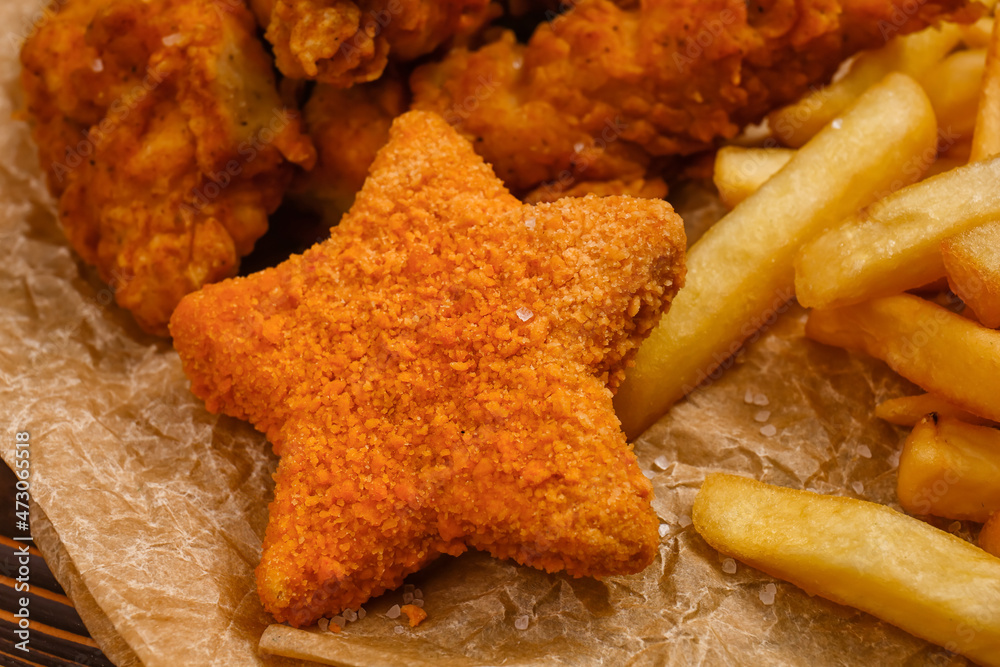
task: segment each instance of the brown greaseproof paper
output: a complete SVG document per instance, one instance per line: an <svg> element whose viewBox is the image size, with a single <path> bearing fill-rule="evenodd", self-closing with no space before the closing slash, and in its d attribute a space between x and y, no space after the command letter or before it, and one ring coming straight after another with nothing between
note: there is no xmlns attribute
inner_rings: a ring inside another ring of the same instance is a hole
<svg viewBox="0 0 1000 667"><path fill-rule="evenodd" d="M965 664L963 660L856 610L836 605L721 557L692 530L689 509L707 471L739 472L772 483L894 504L895 468L903 432L873 418L875 401L914 390L880 364L802 339L803 310L791 306L761 338L751 343L722 378L684 400L635 444L640 463L653 477L662 535L660 556L643 574L600 581L547 574L475 553L440 560L408 582L421 589L429 618L416 629L385 613L403 600L403 591L391 592L365 605L367 616L335 634L272 626L257 600L252 573L258 560L275 461L263 437L239 421L210 415L192 395L169 342L145 336L111 302L111 294L69 250L53 217L25 124L3 121L0 128L0 398L7 420L2 456L11 465L15 431L30 432L34 537L105 653L119 665L278 665L298 662L266 654L293 641L301 655L323 656L330 665L438 664L453 665L723 665L922 665ZM16 39L0 43L0 117L7 118L18 103ZM37 3L0 4L0 25L17 36L28 32Z"/></svg>

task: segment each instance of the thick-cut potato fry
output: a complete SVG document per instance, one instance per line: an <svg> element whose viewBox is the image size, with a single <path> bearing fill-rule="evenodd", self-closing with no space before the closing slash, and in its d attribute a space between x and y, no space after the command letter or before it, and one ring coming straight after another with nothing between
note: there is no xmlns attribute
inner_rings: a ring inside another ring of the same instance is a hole
<svg viewBox="0 0 1000 667"><path fill-rule="evenodd" d="M979 536L979 543L981 548L995 556L1000 557L1000 511L991 517L985 524L982 529Z"/></svg>
<svg viewBox="0 0 1000 667"><path fill-rule="evenodd" d="M807 307L824 308L858 303L872 298L896 294L925 285L945 276L940 246L944 239L1000 217L1000 157L952 170L895 192L867 209L847 217L841 224L804 246L795 263L795 291L800 303Z"/></svg>
<svg viewBox="0 0 1000 667"><path fill-rule="evenodd" d="M953 144L963 139L971 138L974 132L986 57L985 49L960 51L949 56L926 72L920 81L928 95L934 108L943 142Z"/></svg>
<svg viewBox="0 0 1000 667"><path fill-rule="evenodd" d="M904 294L840 308L812 311L806 324L806 335L819 342L845 348L862 350L884 361L897 372L929 392L937 394L961 408L994 421L1000 421L1000 332L989 329L939 306L909 294Z"/></svg>
<svg viewBox="0 0 1000 667"><path fill-rule="evenodd" d="M692 514L694 527L712 547L745 563L829 600L861 609L918 636L986 665L1000 665L1000 561L972 544L911 517L874 503L777 487L734 475L714 474L707 477L696 498Z"/></svg>
<svg viewBox="0 0 1000 667"><path fill-rule="evenodd" d="M950 52L961 39L961 30L956 24L944 24L937 28L932 27L913 34L892 39L882 48L860 54L844 77L825 87L808 93L797 101L770 114L769 125L777 139L789 147L801 147L824 127L839 115L866 90L892 72L900 72L918 78Z"/></svg>
<svg viewBox="0 0 1000 667"><path fill-rule="evenodd" d="M993 29L994 21L993 16L986 16L972 24L961 27L962 35L961 42L969 49L983 49L988 46Z"/></svg>
<svg viewBox="0 0 1000 667"><path fill-rule="evenodd" d="M972 146L971 161L983 160L1000 154L1000 24L995 22L987 52Z"/></svg>
<svg viewBox="0 0 1000 667"><path fill-rule="evenodd" d="M867 204L898 184L919 178L921 171L907 169L935 148L936 122L923 88L906 75L892 74L865 94L844 115L839 128L828 127L796 154L789 164L709 230L689 251L687 281L666 316L643 344L616 398L616 408L626 433L633 438L665 412L679 398L705 380L731 357L746 339L778 315L793 295L793 260L802 244L817 236L834 221Z"/></svg>
<svg viewBox="0 0 1000 667"><path fill-rule="evenodd" d="M1000 508L1000 430L991 427L971 425L958 420L930 414L917 424L906 441L900 459L898 472L897 493L901 506L908 512L960 520L985 521Z"/></svg>
<svg viewBox="0 0 1000 667"><path fill-rule="evenodd" d="M758 190L761 186L789 162L796 152L792 149L770 148L747 148L736 146L728 146L720 149L717 153L714 168L714 182L724 205L731 209Z"/></svg>
<svg viewBox="0 0 1000 667"><path fill-rule="evenodd" d="M876 416L893 424L904 426L914 426L926 416L932 413L936 414L940 417L947 417L978 425L993 425L995 422L973 414L934 394L927 393L922 395L902 397L885 401L879 404L875 410Z"/></svg>
<svg viewBox="0 0 1000 667"><path fill-rule="evenodd" d="M992 222L975 228L943 242L941 248L944 264L951 289L970 307L984 326L995 329L1000 328L1000 222Z"/></svg>

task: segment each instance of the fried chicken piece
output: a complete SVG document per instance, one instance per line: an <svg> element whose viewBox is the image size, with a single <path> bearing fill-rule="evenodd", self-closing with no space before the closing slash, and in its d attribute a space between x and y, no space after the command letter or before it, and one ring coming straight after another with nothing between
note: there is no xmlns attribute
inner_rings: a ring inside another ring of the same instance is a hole
<svg viewBox="0 0 1000 667"><path fill-rule="evenodd" d="M380 77L390 57L398 61L408 61L429 53L453 39L463 40L494 18L500 10L488 0L253 0L259 19L271 7L266 36L273 46L278 68L288 77L313 79L340 87L348 87L357 83L372 81Z"/></svg>
<svg viewBox="0 0 1000 667"><path fill-rule="evenodd" d="M378 152L388 141L390 127L394 119L405 111L409 103L405 80L387 75L374 82L343 89L318 83L304 108L305 129L317 147L318 158L314 170L298 174L289 195L303 206L322 213L329 226L336 224L353 203L356 194L361 188Z"/></svg>
<svg viewBox="0 0 1000 667"><path fill-rule="evenodd" d="M653 560L659 543L651 489L622 433L611 402L626 365L683 282L683 223L666 202L621 197L569 199L531 207L516 201L468 143L434 113L410 112L397 119L353 208L325 242L275 268L210 286L185 298L173 316L170 330L195 394L204 399L209 410L247 419L266 434L281 458L257 582L264 607L278 619L299 627L364 603L439 556L475 548L545 570L596 576L638 572Z"/></svg>
<svg viewBox="0 0 1000 667"><path fill-rule="evenodd" d="M654 177L649 179L637 179L633 181L626 181L618 180L602 182L593 182L569 183L565 186L558 182L540 187L527 194L523 199L527 203L534 203L551 202L566 197L581 197L590 194L601 196L624 195L641 198L662 199L668 195L668 185L660 178Z"/></svg>
<svg viewBox="0 0 1000 667"><path fill-rule="evenodd" d="M454 49L442 62L420 66L410 78L415 108L439 113L468 137L514 193L524 193L546 182L632 180L645 176L653 158L702 151L720 139L733 137L744 125L761 120L768 111L796 99L811 86L827 81L845 58L862 49L882 45L889 36L911 32L942 19L970 22L982 13L983 5L965 0L941 0L919 3L903 0L649 0L637 8L625 8L607 0L579 0L569 12L539 26L527 45L518 44L511 33L477 51Z"/></svg>
<svg viewBox="0 0 1000 667"><path fill-rule="evenodd" d="M73 247L115 291L117 304L131 311L144 331L166 335L169 318L180 298L204 284L235 275L240 260L267 229L267 215L277 207L292 176L292 162L308 166L315 160L315 149L300 131L298 113L283 107L277 93L269 58L256 38L253 18L242 2L232 5L222 0L66 0L54 18L26 43L22 51L23 75L33 133L54 194L59 195L59 219Z"/></svg>

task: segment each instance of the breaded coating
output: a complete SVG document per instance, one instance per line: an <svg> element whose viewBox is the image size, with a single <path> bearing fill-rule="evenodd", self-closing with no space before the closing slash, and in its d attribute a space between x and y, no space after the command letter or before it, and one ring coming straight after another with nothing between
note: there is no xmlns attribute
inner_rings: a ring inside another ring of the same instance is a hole
<svg viewBox="0 0 1000 667"><path fill-rule="evenodd" d="M389 589L442 553L457 554L471 547L546 570L596 576L639 572L654 559L659 539L650 483L642 474L612 408L612 393L624 376L625 366L682 284L685 241L681 221L666 202L622 197L567 199L531 207L517 201L466 141L434 113L410 112L397 119L353 208L326 241L270 270L213 285L185 298L172 318L171 331L193 390L211 410L249 420L268 437L281 458L257 582L263 606L278 619L299 627L356 606Z"/></svg>
<svg viewBox="0 0 1000 667"><path fill-rule="evenodd" d="M386 75L377 81L343 89L320 83L315 88L304 108L305 129L317 148L318 159L314 170L299 173L290 189L290 196L303 205L321 213L330 226L334 225L350 207L363 184L378 152L388 140L390 127L394 119L405 111L409 101L405 81L397 77Z"/></svg>
<svg viewBox="0 0 1000 667"><path fill-rule="evenodd" d="M518 43L510 32L479 50L453 49L442 62L423 65L410 76L415 109L435 111L459 128L515 194L521 195L545 183L644 179L659 157L690 154L711 147L718 139L731 138L747 124L761 120L768 111L793 101L812 86L828 81L844 59L862 49L880 46L891 36L908 33L944 18L969 22L983 13L983 5L967 0L652 0L639 3L579 0L564 15L539 25L527 45Z"/></svg>
<svg viewBox="0 0 1000 667"><path fill-rule="evenodd" d="M266 37L272 44L278 68L286 77L313 79L340 87L372 81L380 77L390 57L397 61L408 61L429 53L453 39L461 41L478 30L499 13L499 6L490 4L490 0L252 0L259 19L270 8Z"/></svg>
<svg viewBox="0 0 1000 667"><path fill-rule="evenodd" d="M73 247L115 291L116 302L130 311L147 332L166 334L169 317L180 298L204 284L235 275L240 260L267 229L268 215L277 207L292 176L292 163L311 166L316 152L301 130L297 111L285 108L279 99L269 58L255 35L254 19L241 0L64 0L57 14L26 42L22 52L23 80L34 137L53 193L59 196L59 218Z"/></svg>

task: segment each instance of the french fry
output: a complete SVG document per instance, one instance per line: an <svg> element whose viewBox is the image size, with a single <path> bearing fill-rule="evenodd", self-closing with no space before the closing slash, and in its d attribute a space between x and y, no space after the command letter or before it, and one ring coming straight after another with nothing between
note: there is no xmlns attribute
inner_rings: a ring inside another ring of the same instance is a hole
<svg viewBox="0 0 1000 667"><path fill-rule="evenodd" d="M958 520L985 521L1000 508L1000 430L990 427L973 425L954 419L932 414L922 419L915 427L906 441L900 459L898 472L897 493L900 504L907 511L915 514L936 516Z"/></svg>
<svg viewBox="0 0 1000 667"><path fill-rule="evenodd" d="M844 114L840 129L827 128L796 154L789 164L709 230L689 249L687 282L662 321L643 344L616 398L617 413L628 436L635 437L686 393L711 376L743 343L780 310L793 295L793 260L802 244L822 232L832 222L868 203L898 182L919 178L919 172L903 173L907 166L921 159L936 143L936 124L932 109L922 88L906 75L892 74L865 94Z"/></svg>
<svg viewBox="0 0 1000 667"><path fill-rule="evenodd" d="M932 27L903 37L893 38L882 48L860 54L844 77L823 88L808 93L795 102L770 114L768 120L774 136L786 146L797 148L802 146L842 112L870 87L892 72L899 72L918 78L951 51L962 37L962 30L956 24L944 24L937 28Z"/></svg>
<svg viewBox="0 0 1000 667"><path fill-rule="evenodd" d="M712 547L766 573L792 583L809 593L865 611L913 634L986 665L1000 665L1000 560L966 541L882 505L848 498L827 496L773 486L742 477L714 473L706 478L695 500L692 515L694 527Z"/></svg>
<svg viewBox="0 0 1000 667"><path fill-rule="evenodd" d="M970 161L984 160L1000 153L1000 25L995 22L987 52L974 134Z"/></svg>
<svg viewBox="0 0 1000 667"><path fill-rule="evenodd" d="M850 349L858 349L884 361L895 371L927 391L938 395L962 409L993 421L1000 421L1000 332L989 329L939 306L909 294L904 294L840 308L812 311L806 325L806 336L822 343Z"/></svg>
<svg viewBox="0 0 1000 667"><path fill-rule="evenodd" d="M961 27L962 36L961 40L967 49L983 49L988 46L993 29L994 21L993 16L986 16L976 21L975 23Z"/></svg>
<svg viewBox="0 0 1000 667"><path fill-rule="evenodd" d="M841 224L804 246L795 263L795 291L800 303L806 307L823 308L853 304L877 297L893 295L925 285L945 276L940 244L945 239L1000 217L1000 188L996 187L1000 174L1000 157L958 168L897 191L867 209L849 216Z"/></svg>
<svg viewBox="0 0 1000 667"><path fill-rule="evenodd" d="M986 57L985 49L960 51L949 56L928 70L920 81L928 95L934 108L942 140L953 143L965 138L971 138L974 132Z"/></svg>
<svg viewBox="0 0 1000 667"><path fill-rule="evenodd" d="M973 311L984 326L995 329L1000 328L1000 222L991 222L945 240L941 247L942 256L950 287Z"/></svg>
<svg viewBox="0 0 1000 667"><path fill-rule="evenodd" d="M770 148L747 148L735 146L728 146L720 149L717 153L714 168L714 182L719 192L720 198L725 206L731 209L755 192L768 180L789 162L796 152L792 149Z"/></svg>
<svg viewBox="0 0 1000 667"><path fill-rule="evenodd" d="M979 544L982 549L996 556L1000 557L1000 512L992 516L985 524L982 529L979 536Z"/></svg>
<svg viewBox="0 0 1000 667"><path fill-rule="evenodd" d="M922 394L922 395L902 397L885 401L879 404L875 410L876 416L893 424L904 426L914 426L926 416L932 413L936 414L940 417L947 417L978 425L995 425L992 421L973 414L934 394Z"/></svg>

